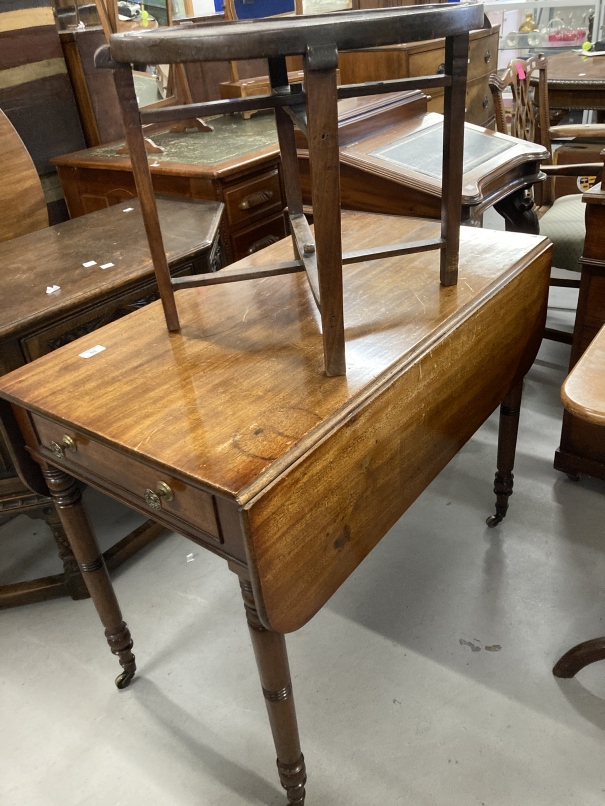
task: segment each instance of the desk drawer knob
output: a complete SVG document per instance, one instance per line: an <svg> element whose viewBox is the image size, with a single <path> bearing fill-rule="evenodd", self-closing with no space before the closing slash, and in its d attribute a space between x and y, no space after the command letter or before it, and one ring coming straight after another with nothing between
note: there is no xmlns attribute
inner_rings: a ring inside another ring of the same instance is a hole
<svg viewBox="0 0 605 806"><path fill-rule="evenodd" d="M77 452L77 447L76 442L70 437L68 435L64 435L60 444L54 441L51 441L49 446L51 451L56 457L61 459L65 458L65 450L68 450L72 452Z"/></svg>
<svg viewBox="0 0 605 806"><path fill-rule="evenodd" d="M172 501L174 497L172 490L166 483L160 481L156 485L155 491L149 488L146 489L144 493L144 497L147 504L154 509L161 509L162 503L162 498L167 501Z"/></svg>
<svg viewBox="0 0 605 806"><path fill-rule="evenodd" d="M491 60L491 54L490 50L486 50L484 59L486 64L490 64L489 63Z"/></svg>
<svg viewBox="0 0 605 806"><path fill-rule="evenodd" d="M272 199L274 194L269 190L262 190L264 191L259 191L246 196L238 206L242 211L251 209L261 205Z"/></svg>

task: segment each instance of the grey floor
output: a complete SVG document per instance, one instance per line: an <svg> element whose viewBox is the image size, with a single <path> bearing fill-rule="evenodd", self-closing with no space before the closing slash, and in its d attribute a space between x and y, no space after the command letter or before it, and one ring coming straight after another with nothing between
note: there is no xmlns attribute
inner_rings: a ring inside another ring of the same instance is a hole
<svg viewBox="0 0 605 806"><path fill-rule="evenodd" d="M491 508L497 422L492 416L311 623L288 639L303 747L309 769L307 806L590 806L605 803L605 663L586 669L576 680L557 682L550 673L553 663L571 644L605 633L605 500L603 482L587 479L574 484L551 467L560 432L561 408L558 394L568 360L567 347L546 342L526 382L513 500L507 520L494 531L484 525ZM112 683L118 667L108 650L91 603L61 600L0 613L0 803L4 806L227 806L286 803L277 783L273 750L236 582L222 561L174 534L158 541L114 575L116 590L135 639L140 674L130 688L119 693ZM22 517L0 527L0 580L52 572L54 555L43 524ZM136 515L88 490L86 501L106 544L136 523ZM568 301L554 298L554 316Z"/></svg>

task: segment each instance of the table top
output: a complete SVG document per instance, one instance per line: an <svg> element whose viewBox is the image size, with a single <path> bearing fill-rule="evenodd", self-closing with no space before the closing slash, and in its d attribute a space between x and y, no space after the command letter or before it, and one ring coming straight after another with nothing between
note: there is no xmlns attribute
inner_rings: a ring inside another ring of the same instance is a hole
<svg viewBox="0 0 605 806"><path fill-rule="evenodd" d="M0 244L0 261L4 280L0 303L0 338L26 332L53 317L64 316L75 308L107 295L154 274L138 198ZM165 199L158 196L158 209L168 260L171 265L194 256L212 244L222 215L223 205L217 202L194 200ZM59 290L48 294L46 288L59 285Z"/></svg>
<svg viewBox="0 0 605 806"><path fill-rule="evenodd" d="M36 361L24 371L19 369L0 379L0 393L41 413L49 414L120 449L177 471L202 487L245 503L322 437L433 338L444 323L469 314L494 289L503 272L531 253L545 251L548 241L535 236L462 228L459 284L448 289L439 285L439 253L431 252L344 266L347 376L332 378L325 377L318 313L303 273L178 291L177 302L182 325L180 333L167 333L160 303L154 303ZM438 236L440 222L348 212L343 213L343 249L385 245L399 238L415 240ZM290 238L238 263L250 267L292 257ZM79 356L98 344L106 349L88 359Z"/></svg>
<svg viewBox="0 0 605 806"><path fill-rule="evenodd" d="M568 411L582 419L598 425L605 425L605 326L599 332L577 363L563 385L561 391L561 396L565 407Z"/></svg>
<svg viewBox="0 0 605 806"><path fill-rule="evenodd" d="M605 86L605 55L592 57L570 51L547 56L547 73L549 89L563 88L568 89L574 86L581 88L595 88L599 85Z"/></svg>

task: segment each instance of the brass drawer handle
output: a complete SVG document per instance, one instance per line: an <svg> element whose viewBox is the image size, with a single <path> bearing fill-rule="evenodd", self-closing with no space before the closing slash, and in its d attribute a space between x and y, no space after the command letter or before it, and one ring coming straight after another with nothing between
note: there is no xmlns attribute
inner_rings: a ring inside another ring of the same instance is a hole
<svg viewBox="0 0 605 806"><path fill-rule="evenodd" d="M259 191L246 196L238 206L240 210L247 210L262 205L273 198L273 191L267 190Z"/></svg>
<svg viewBox="0 0 605 806"><path fill-rule="evenodd" d="M487 107L489 103L488 97L489 96L485 95L482 103L483 108L487 108Z"/></svg>
<svg viewBox="0 0 605 806"><path fill-rule="evenodd" d="M270 235L265 237L254 242L248 250L248 254L250 255L264 248L273 244L280 240L279 236L274 235Z"/></svg>
<svg viewBox="0 0 605 806"><path fill-rule="evenodd" d="M68 435L64 435L60 444L54 441L51 441L49 447L51 451L56 457L61 459L65 458L65 450L68 450L72 452L77 452L77 447L76 442L70 437Z"/></svg>
<svg viewBox="0 0 605 806"><path fill-rule="evenodd" d="M162 503L162 498L166 501L172 501L174 497L173 493L169 485L164 482L159 481L156 485L156 490L154 491L148 487L144 493L144 497L147 504L154 509L161 509Z"/></svg>
<svg viewBox="0 0 605 806"><path fill-rule="evenodd" d="M442 63L438 65L436 73L440 75L441 75L445 74L445 70L446 68L445 63Z"/></svg>
<svg viewBox="0 0 605 806"><path fill-rule="evenodd" d="M490 50L487 50L485 53L484 59L486 64L490 64L489 63L491 60L491 54Z"/></svg>

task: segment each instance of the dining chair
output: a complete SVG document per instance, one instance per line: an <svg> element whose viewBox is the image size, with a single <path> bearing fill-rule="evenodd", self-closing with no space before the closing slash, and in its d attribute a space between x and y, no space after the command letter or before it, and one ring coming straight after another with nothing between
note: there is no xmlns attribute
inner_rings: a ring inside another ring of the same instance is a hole
<svg viewBox="0 0 605 806"><path fill-rule="evenodd" d="M489 84L493 96L497 131L542 145L551 155L547 164L542 164L541 169L547 178L536 195L536 204L528 197L526 215L538 218L540 234L549 238L554 244L552 267L575 272L581 272L580 260L585 239L584 208L581 193L555 197L555 177L583 176L587 175L600 177L604 163L584 163L557 165L552 163L553 141L559 138L573 138L578 137L605 142L605 125L592 125L580 124L551 126L548 98L547 71L547 59L543 54L527 59L513 59L503 75L491 74ZM544 337L571 344L572 333L546 327ZM579 280L552 277L550 286L579 288ZM512 92L512 106L509 126L506 114L504 94L507 89Z"/></svg>

